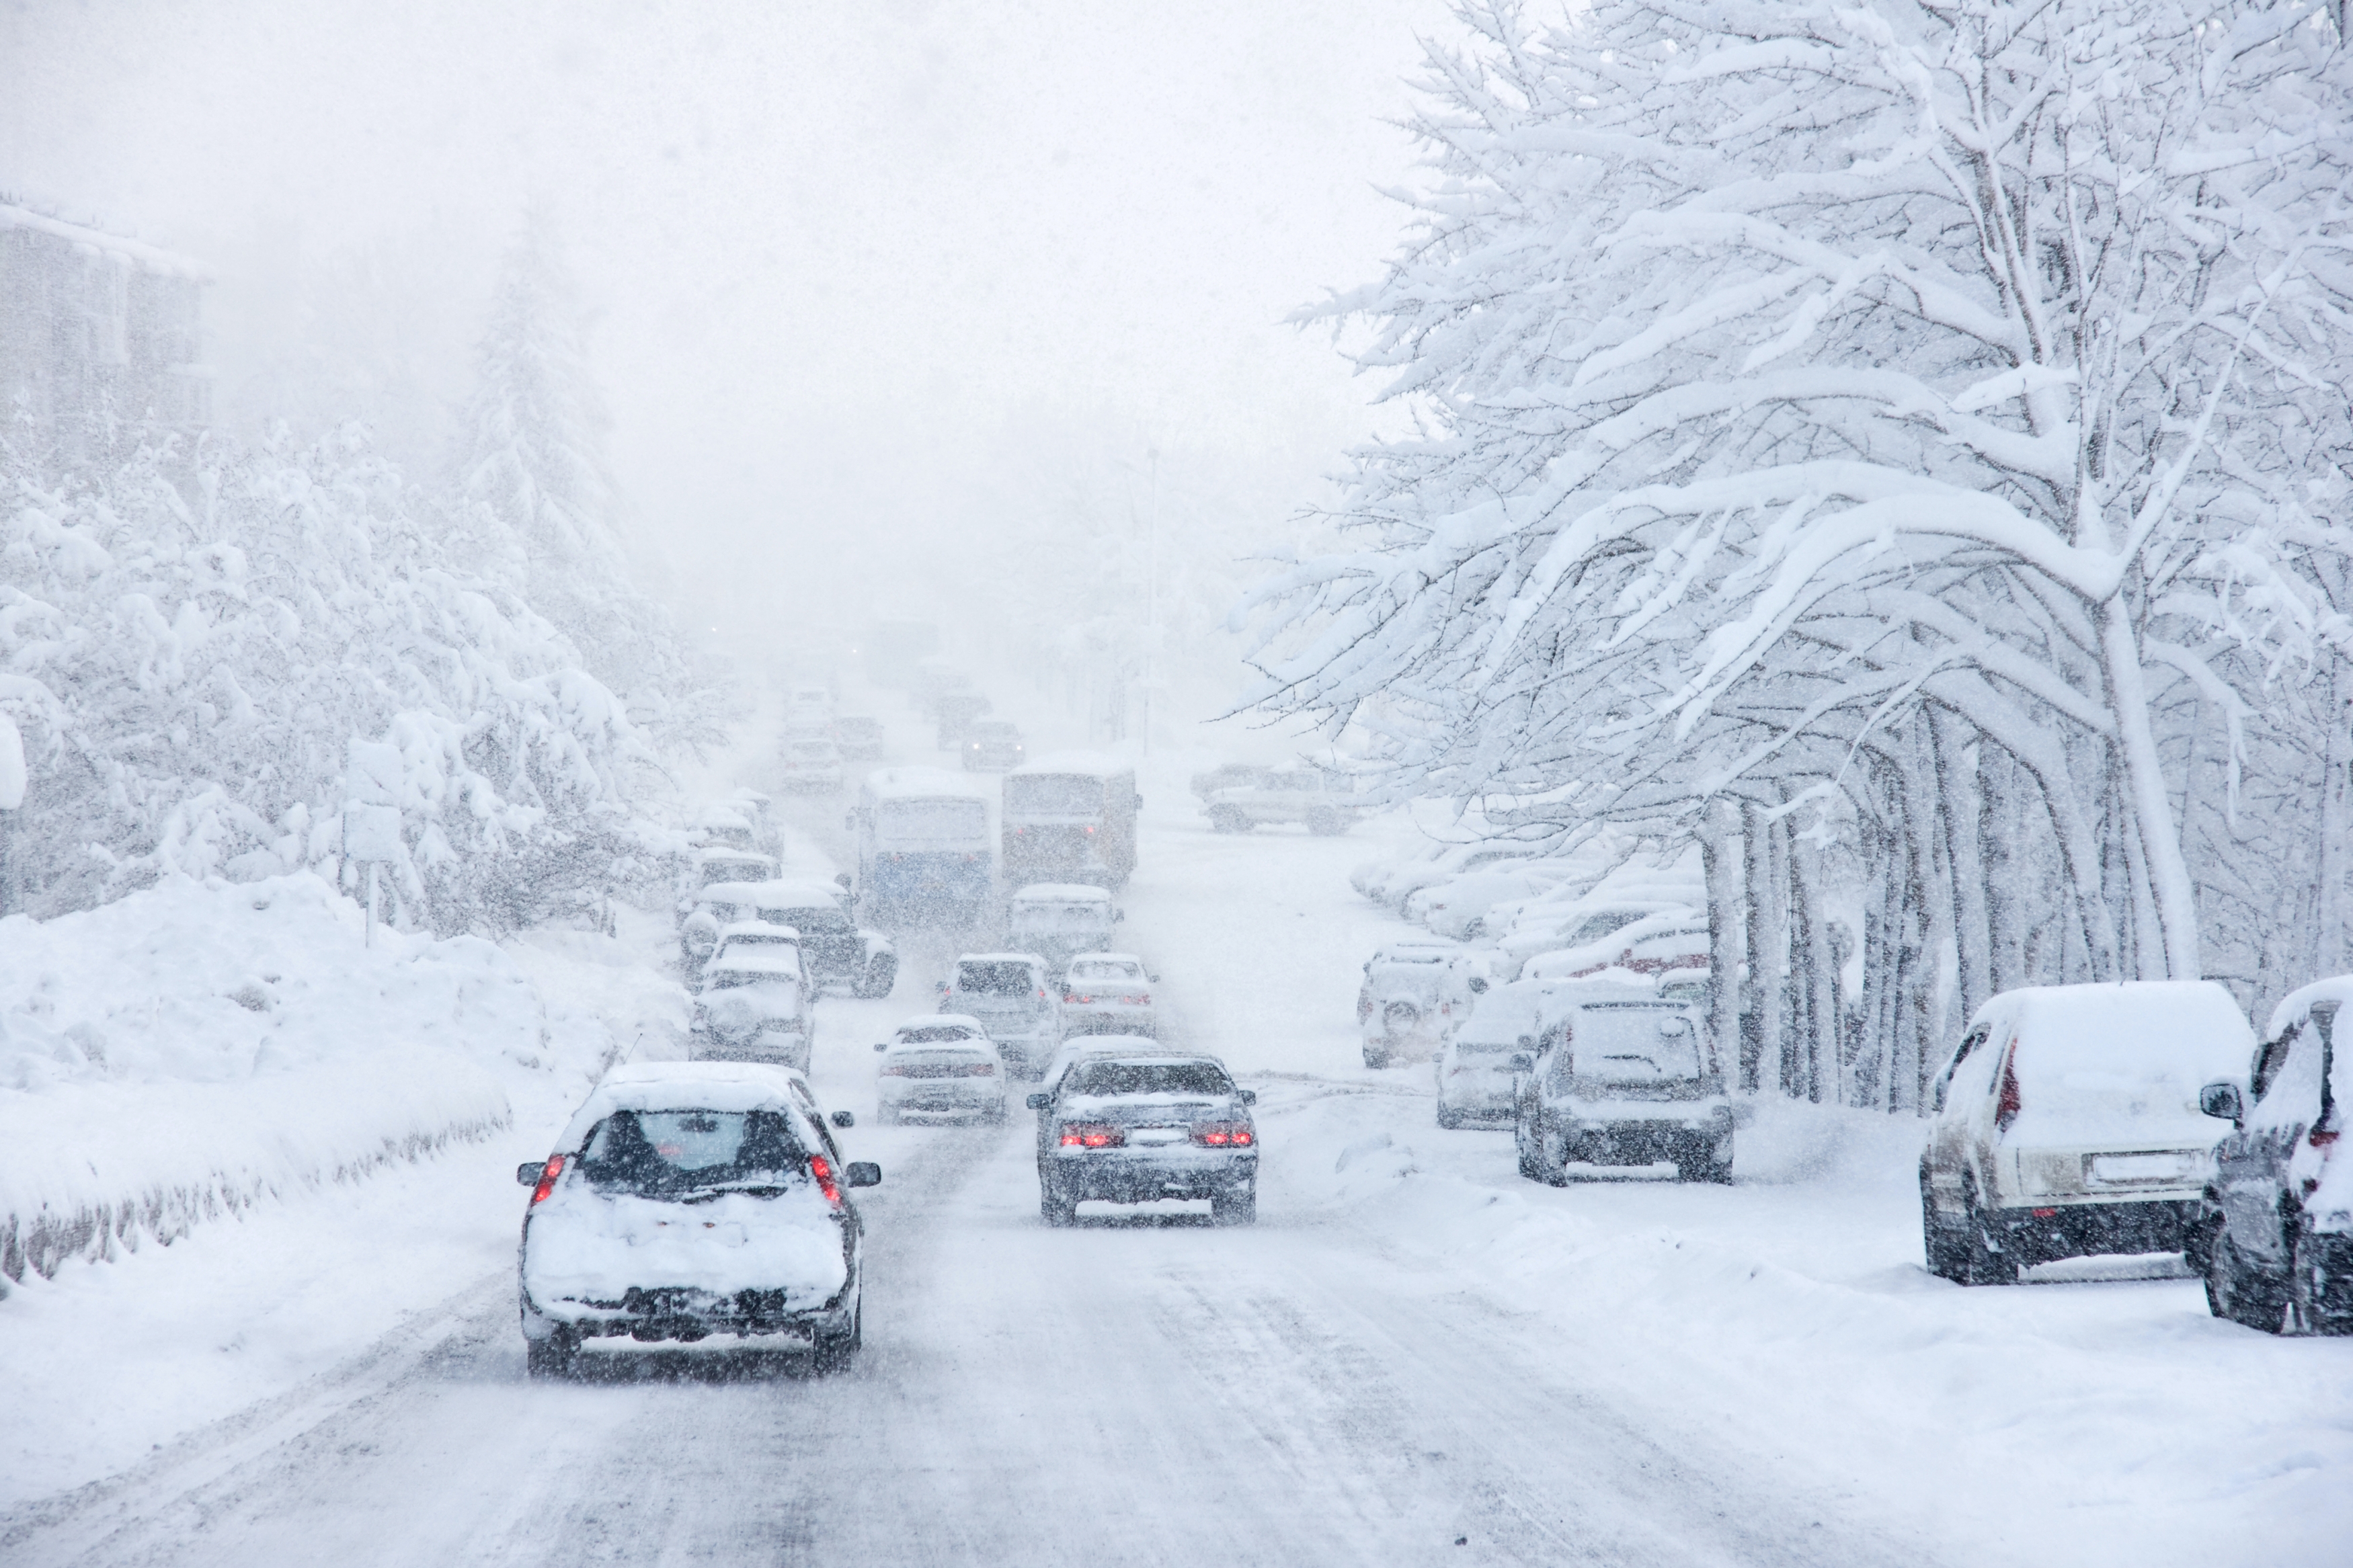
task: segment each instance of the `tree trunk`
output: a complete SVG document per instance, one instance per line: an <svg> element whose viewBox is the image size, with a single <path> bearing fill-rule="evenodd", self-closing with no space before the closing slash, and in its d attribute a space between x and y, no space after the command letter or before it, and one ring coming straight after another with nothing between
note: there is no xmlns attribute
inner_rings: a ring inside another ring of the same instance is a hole
<svg viewBox="0 0 2353 1568"><path fill-rule="evenodd" d="M2147 708L2146 682L2126 594L2118 593L2099 608L2104 661L2132 812L2131 829L2137 835L2162 931L2166 973L2176 979L2194 979L2200 976L2200 947L2195 898L2176 826Z"/></svg>

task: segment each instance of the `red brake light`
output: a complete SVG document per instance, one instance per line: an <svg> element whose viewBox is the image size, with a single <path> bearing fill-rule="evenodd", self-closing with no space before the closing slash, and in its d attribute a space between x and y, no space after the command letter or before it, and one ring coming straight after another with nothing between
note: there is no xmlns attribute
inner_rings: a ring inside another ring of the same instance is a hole
<svg viewBox="0 0 2353 1568"><path fill-rule="evenodd" d="M546 1200L552 1194L554 1184L566 1165L566 1157L559 1154L551 1157L544 1165L542 1176L532 1195L531 1204L535 1205Z"/></svg>
<svg viewBox="0 0 2353 1568"><path fill-rule="evenodd" d="M811 1155L810 1160L810 1172L828 1203L838 1208L841 1203L841 1194L828 1160L823 1155Z"/></svg>
<svg viewBox="0 0 2353 1568"><path fill-rule="evenodd" d="M2022 1110L2022 1097L2014 1067L2016 1040L2013 1040L2004 1061L1996 1116L1998 1129L2006 1130Z"/></svg>
<svg viewBox="0 0 2353 1568"><path fill-rule="evenodd" d="M1254 1131L1248 1123L1217 1122L1196 1125L1192 1131L1193 1141L1208 1147L1246 1147L1254 1144Z"/></svg>
<svg viewBox="0 0 2353 1568"><path fill-rule="evenodd" d="M1125 1141L1124 1130L1116 1126L1095 1123L1068 1123L1061 1128L1059 1141L1061 1147L1082 1147L1091 1149L1124 1146Z"/></svg>

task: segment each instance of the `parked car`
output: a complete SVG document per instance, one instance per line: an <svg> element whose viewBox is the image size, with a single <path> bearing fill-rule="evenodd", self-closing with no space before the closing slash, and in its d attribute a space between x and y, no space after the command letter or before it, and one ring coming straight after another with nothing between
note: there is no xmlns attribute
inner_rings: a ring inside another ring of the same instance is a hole
<svg viewBox="0 0 2353 1568"><path fill-rule="evenodd" d="M1050 975L1059 982L1071 960L1079 954L1107 950L1113 939L1114 925L1124 918L1105 889L1085 884L1038 883L1018 888L1008 900L1007 942L1017 951L1035 952L1046 960Z"/></svg>
<svg viewBox="0 0 2353 1568"><path fill-rule="evenodd" d="M1010 721L986 719L974 721L966 729L963 747L962 765L967 770L999 771L1018 766L1026 760L1026 747L1018 727Z"/></svg>
<svg viewBox="0 0 2353 1568"><path fill-rule="evenodd" d="M1224 789L1264 785L1272 770L1264 764L1226 763L1192 776L1188 782L1189 790L1206 805L1212 795Z"/></svg>
<svg viewBox="0 0 2353 1568"><path fill-rule="evenodd" d="M1303 761L1270 769L1261 782L1212 791L1204 806L1213 830L1223 833L1244 832L1261 825L1296 823L1321 836L1343 833L1371 808L1357 795L1347 774Z"/></svg>
<svg viewBox="0 0 2353 1568"><path fill-rule="evenodd" d="M1071 959L1064 973L1061 1016L1064 1037L1089 1035L1128 1035L1151 1037L1156 1030L1155 1005L1150 986L1157 982L1137 956L1124 953L1091 952Z"/></svg>
<svg viewBox="0 0 2353 1568"><path fill-rule="evenodd" d="M520 1320L533 1376L566 1373L586 1341L623 1337L638 1342L694 1343L722 1334L730 1345L806 1349L821 1369L841 1366L860 1348L862 1314L861 1224L847 1190L880 1184L878 1165L846 1162L806 1081L797 1072L745 1064L665 1063L613 1068L575 1112L546 1160L519 1166L517 1181L532 1189L519 1247Z"/></svg>
<svg viewBox="0 0 2353 1568"><path fill-rule="evenodd" d="M911 1019L900 1026L890 1040L878 1043L878 1114L884 1124L897 1124L911 1115L1002 1121L1006 1114L1005 1068L1000 1055L978 1018L934 1015Z"/></svg>
<svg viewBox="0 0 2353 1568"><path fill-rule="evenodd" d="M2023 988L1997 995L1979 1008L1933 1088L1930 1131L1919 1165L1925 1252L1929 1270L1966 1285L2011 1283L2022 1266L2088 1254L2181 1252L2189 1247L2213 1171L2214 1126L2200 1115L2200 1086L2242 1072L2252 1053L2253 1033L2229 991L2214 982L2136 982Z"/></svg>
<svg viewBox="0 0 2353 1568"><path fill-rule="evenodd" d="M1674 906L1629 921L1590 942L1532 955L1519 969L1522 979L1568 979L1614 969L1655 975L1709 968L1712 948L1704 911ZM1618 911L1610 911L1606 921L1614 922Z"/></svg>
<svg viewBox="0 0 2353 1568"><path fill-rule="evenodd" d="M805 793L827 793L839 791L846 781L842 755L838 744L830 739L809 736L789 738L782 744L778 776L782 788Z"/></svg>
<svg viewBox="0 0 2353 1568"><path fill-rule="evenodd" d="M797 949L789 952L749 952L713 960L703 968L703 989L694 1003L689 1034L689 1056L692 1060L744 1060L774 1063L806 1072L812 1051L813 1011L807 1005L808 987Z"/></svg>
<svg viewBox="0 0 2353 1568"><path fill-rule="evenodd" d="M1050 1226L1072 1224L1078 1204L1092 1200L1128 1204L1171 1199L1208 1199L1216 1224L1246 1224L1254 1221L1258 1142L1249 1110L1256 1093L1239 1088L1215 1057L1157 1052L1088 1054L1069 1066L1053 1090L1032 1093L1027 1100L1051 1126L1039 1156L1041 1215Z"/></svg>
<svg viewBox="0 0 2353 1568"><path fill-rule="evenodd" d="M1366 1067L1384 1068L1397 1060L1431 1059L1467 1015L1472 998L1489 987L1485 958L1450 942L1405 941L1384 945L1366 963L1356 1008Z"/></svg>
<svg viewBox="0 0 2353 1568"><path fill-rule="evenodd" d="M1401 911L1409 897L1427 886L1448 878L1527 858L1527 846L1482 839L1468 843L1427 845L1409 858L1365 863L1351 873L1352 886L1373 901Z"/></svg>
<svg viewBox="0 0 2353 1568"><path fill-rule="evenodd" d="M855 924L845 876L831 883L786 879L761 886L754 919L792 928L797 936L804 964L815 987L843 986L860 999L888 997L895 984L899 962L895 945L884 932Z"/></svg>
<svg viewBox="0 0 2353 1568"><path fill-rule="evenodd" d="M722 882L758 882L775 879L776 868L776 859L765 854L723 845L710 845L693 851L691 875L693 888L700 889Z"/></svg>
<svg viewBox="0 0 2353 1568"><path fill-rule="evenodd" d="M880 719L866 715L840 715L833 722L834 739L844 759L854 761L879 761L885 752L885 734Z"/></svg>
<svg viewBox="0 0 2353 1568"><path fill-rule="evenodd" d="M1568 954L1567 960L1547 958L1546 972L1556 975L1563 961L1574 967L1602 967L1613 963L1618 953L1641 935L1706 923L1705 909L1690 903L1653 898L1609 895L1598 891L1584 898L1523 914L1516 925L1493 940L1498 971L1507 980L1527 977L1526 964L1540 955ZM1641 927L1633 936L1620 936Z"/></svg>
<svg viewBox="0 0 2353 1568"><path fill-rule="evenodd" d="M1720 1063L1698 1008L1639 984L1593 980L1577 983L1554 1030L1550 1050L1514 1055L1514 1143L1521 1174L1558 1184L1567 1180L1567 1165L1640 1166L1672 1162L1679 1180L1729 1183L1734 1168L1735 1121Z"/></svg>
<svg viewBox="0 0 2353 1568"><path fill-rule="evenodd" d="M1060 1037L1059 990L1049 990L1051 981L1044 958L1027 952L965 953L956 960L950 978L940 982L940 1012L978 1018L1012 1071L1035 1078L1053 1053Z"/></svg>
<svg viewBox="0 0 2353 1568"><path fill-rule="evenodd" d="M1476 1125L1511 1125L1516 1113L1514 1093L1519 1076L1513 1064L1516 1056L1540 1056L1556 1045L1561 1026L1580 987L1573 983L1525 980L1492 988L1475 999L1466 1023L1444 1044L1437 1061L1437 1125L1450 1129Z"/></svg>
<svg viewBox="0 0 2353 1568"><path fill-rule="evenodd" d="M2353 975L2317 982L2293 994L2275 1008L2244 1087L2233 1078L2219 1079L2201 1089L2199 1103L2208 1116L2230 1121L2232 1129L2213 1150L2213 1167L2187 1251L2191 1267L2203 1276L2212 1315L2275 1333L2289 1326L2306 1333L2353 1334L2353 1161L2341 1143L2353 1074L2332 1038L2342 1006L2353 996Z"/></svg>
<svg viewBox="0 0 2353 1568"><path fill-rule="evenodd" d="M1403 909L1405 918L1452 941L1472 941L1487 935L1489 910L1509 900L1526 900L1549 890L1569 874L1570 868L1559 861L1522 859L1498 861L1483 868L1460 873L1420 889L1407 898Z"/></svg>

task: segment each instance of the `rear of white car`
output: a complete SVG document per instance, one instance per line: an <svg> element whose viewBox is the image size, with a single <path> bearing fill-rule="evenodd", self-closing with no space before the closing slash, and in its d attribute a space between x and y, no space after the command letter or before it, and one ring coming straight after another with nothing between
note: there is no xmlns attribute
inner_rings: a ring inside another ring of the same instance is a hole
<svg viewBox="0 0 2353 1568"><path fill-rule="evenodd" d="M532 1190L519 1254L522 1325L534 1374L564 1373L585 1344L624 1338L635 1342L807 1350L834 1363L857 1350L860 1314L860 1225L844 1189L880 1183L877 1167L845 1163L799 1074L742 1064L661 1063L614 1068L573 1117L548 1159L517 1171Z"/></svg>
<svg viewBox="0 0 2353 1568"><path fill-rule="evenodd" d="M689 1037L689 1052L695 1060L762 1062L806 1071L810 1062L812 1028L807 988L797 949L786 954L756 950L713 961L703 969L704 988L694 1004Z"/></svg>
<svg viewBox="0 0 2353 1568"><path fill-rule="evenodd" d="M1002 1121L1006 1113L1006 1071L1000 1054L976 1019L935 1017L912 1021L877 1047L881 1056L877 1079L878 1113L886 1124L912 1119Z"/></svg>
<svg viewBox="0 0 2353 1568"><path fill-rule="evenodd" d="M1082 1035L1129 1035L1149 1037L1155 1033L1155 1013L1152 989L1153 979L1138 956L1122 953L1094 953L1075 958L1070 963L1064 978L1061 1015L1064 1037Z"/></svg>
<svg viewBox="0 0 2353 1568"><path fill-rule="evenodd" d="M951 978L941 983L941 1012L976 1018L985 1026L1009 1069L1035 1078L1052 1054L1060 1039L1059 991L1050 990L1048 965L1040 956L1028 952L965 954L958 958Z"/></svg>

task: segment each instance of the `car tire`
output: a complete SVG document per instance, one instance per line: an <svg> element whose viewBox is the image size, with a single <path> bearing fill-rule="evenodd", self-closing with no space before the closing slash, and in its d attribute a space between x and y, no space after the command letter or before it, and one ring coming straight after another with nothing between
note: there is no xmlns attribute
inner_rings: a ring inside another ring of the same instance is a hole
<svg viewBox="0 0 2353 1568"><path fill-rule="evenodd" d="M1544 1128L1540 1122L1537 1160L1539 1179L1556 1186L1565 1186L1568 1180L1567 1169L1569 1154L1565 1140L1556 1130Z"/></svg>
<svg viewBox="0 0 2353 1568"><path fill-rule="evenodd" d="M2204 1282L2211 1315L2274 1335L2284 1331L2290 1293L2288 1281L2273 1279L2258 1268L2247 1265L2231 1238L2226 1227L2216 1232L2208 1247L2208 1263Z"/></svg>
<svg viewBox="0 0 2353 1568"><path fill-rule="evenodd" d="M1048 1226L1057 1228L1069 1227L1076 1223L1075 1203L1063 1196L1055 1186L1050 1184L1041 1185L1040 1205L1041 1218Z"/></svg>
<svg viewBox="0 0 2353 1568"><path fill-rule="evenodd" d="M1678 1182L1697 1184L1727 1184L1731 1179L1730 1160L1717 1160L1713 1145L1701 1145L1695 1150L1675 1159Z"/></svg>
<svg viewBox="0 0 2353 1568"><path fill-rule="evenodd" d="M1391 1058L1390 1054L1387 1049L1366 1045L1363 1051L1364 1061L1367 1068L1378 1070L1387 1068L1390 1064Z"/></svg>
<svg viewBox="0 0 2353 1568"><path fill-rule="evenodd" d="M1921 1186L1924 1264L1930 1274L1957 1283L1961 1282L1966 1268L1967 1237L1964 1225L1941 1216L1934 1206L1929 1185L1924 1173Z"/></svg>
<svg viewBox="0 0 2353 1568"><path fill-rule="evenodd" d="M1230 834L1248 832L1252 825L1247 814L1235 807L1220 806L1212 808L1208 814L1212 830L1219 833Z"/></svg>
<svg viewBox="0 0 2353 1568"><path fill-rule="evenodd" d="M569 1330L559 1328L543 1340L526 1340L526 1370L529 1376L535 1379L558 1379L571 1376L575 1369L578 1340Z"/></svg>
<svg viewBox="0 0 2353 1568"><path fill-rule="evenodd" d="M1442 1130L1459 1130L1464 1126L1464 1119L1461 1113L1449 1109L1442 1100L1438 1102L1436 1113L1436 1125Z"/></svg>
<svg viewBox="0 0 2353 1568"><path fill-rule="evenodd" d="M853 1363L862 1347L862 1296L853 1310L850 1326L847 1331L837 1335L818 1335L812 1348L812 1367L818 1374L829 1374L844 1371Z"/></svg>
<svg viewBox="0 0 2353 1568"><path fill-rule="evenodd" d="M2015 1285L2019 1269L2014 1258L2000 1247L1978 1207L1973 1191L1966 1202L1961 1256L1961 1273L1958 1282L1966 1286L1990 1286Z"/></svg>
<svg viewBox="0 0 2353 1568"><path fill-rule="evenodd" d="M2301 1223L2291 1244L2287 1292L2289 1321L2297 1333L2333 1336L2353 1333L2353 1313L2333 1309L2322 1290L2316 1289L2318 1264L2311 1255L2315 1239Z"/></svg>
<svg viewBox="0 0 2353 1568"><path fill-rule="evenodd" d="M1254 1186L1213 1194L1211 1200L1212 1225L1222 1226L1254 1225L1256 1216Z"/></svg>

